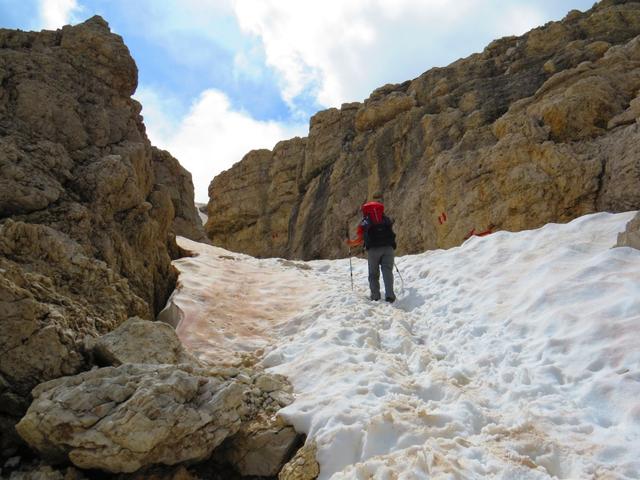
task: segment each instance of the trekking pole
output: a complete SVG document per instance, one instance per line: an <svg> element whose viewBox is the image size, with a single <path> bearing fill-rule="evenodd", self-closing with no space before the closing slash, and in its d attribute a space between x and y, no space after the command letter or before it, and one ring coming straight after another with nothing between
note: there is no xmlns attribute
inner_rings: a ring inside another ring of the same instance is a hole
<svg viewBox="0 0 640 480"><path fill-rule="evenodd" d="M403 278L394 260L394 266L398 274L401 281L401 288L404 295L405 290L405 286Z"/></svg>
<svg viewBox="0 0 640 480"><path fill-rule="evenodd" d="M351 252L351 247L349 247L349 259L350 269L351 287L352 291L354 290L353 275L352 261Z"/></svg>
<svg viewBox="0 0 640 480"><path fill-rule="evenodd" d="M349 246L348 254L349 254L350 275L351 281L351 287L352 291L354 290L353 277L352 259L351 256L351 247ZM347 242L349 239L349 231L348 222L346 222L345 227L345 231Z"/></svg>

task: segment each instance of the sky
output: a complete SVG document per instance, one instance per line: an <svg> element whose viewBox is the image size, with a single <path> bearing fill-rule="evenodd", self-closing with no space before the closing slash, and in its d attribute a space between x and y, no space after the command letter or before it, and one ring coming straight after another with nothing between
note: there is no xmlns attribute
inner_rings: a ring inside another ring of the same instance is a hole
<svg viewBox="0 0 640 480"><path fill-rule="evenodd" d="M207 187L214 176L239 161L250 149L271 148L279 141L308 134L309 118L317 111L364 99L377 87L414 78L433 67L442 66L481 50L494 39L509 35L518 35L547 22L563 18L571 9L586 10L594 6L591 0L207 0L0 0L0 28L18 28L24 30L56 29L66 24L77 24L96 14L103 16L114 32L122 36L139 68L139 83L135 98L141 102L148 136L153 144L169 151L193 174L196 202L208 201Z"/></svg>

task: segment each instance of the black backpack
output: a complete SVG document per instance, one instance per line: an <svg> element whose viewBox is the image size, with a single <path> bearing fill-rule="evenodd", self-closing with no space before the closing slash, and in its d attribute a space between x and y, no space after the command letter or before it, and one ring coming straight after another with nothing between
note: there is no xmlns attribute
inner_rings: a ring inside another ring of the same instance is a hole
<svg viewBox="0 0 640 480"><path fill-rule="evenodd" d="M396 241L395 234L392 227L393 223L388 217L383 216L382 222L375 224L370 218L366 217L363 222L364 234L364 240L365 248L368 249L373 247L390 246L394 249L396 248Z"/></svg>

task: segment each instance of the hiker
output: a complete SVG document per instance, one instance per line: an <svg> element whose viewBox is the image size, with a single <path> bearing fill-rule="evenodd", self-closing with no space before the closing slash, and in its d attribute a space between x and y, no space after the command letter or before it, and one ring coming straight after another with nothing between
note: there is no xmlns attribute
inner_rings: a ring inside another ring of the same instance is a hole
<svg viewBox="0 0 640 480"><path fill-rule="evenodd" d="M385 288L385 300L391 303L396 300L393 288L393 281L394 251L396 247L395 236L393 229L393 221L388 217L384 215L384 204L373 200L361 206L363 217L357 228L357 238L353 240L347 239L346 243L351 247L364 244L368 257L369 283L371 295L371 300L377 301L381 299L379 278L381 269Z"/></svg>

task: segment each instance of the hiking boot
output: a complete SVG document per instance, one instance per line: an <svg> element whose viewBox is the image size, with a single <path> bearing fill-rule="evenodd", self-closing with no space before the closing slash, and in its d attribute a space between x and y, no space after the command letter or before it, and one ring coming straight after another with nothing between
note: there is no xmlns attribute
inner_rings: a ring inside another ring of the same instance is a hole
<svg viewBox="0 0 640 480"><path fill-rule="evenodd" d="M371 295L370 298L372 301L378 301L380 300L380 296L377 296Z"/></svg>
<svg viewBox="0 0 640 480"><path fill-rule="evenodd" d="M387 302L392 303L397 299L394 297L386 297L385 300Z"/></svg>

